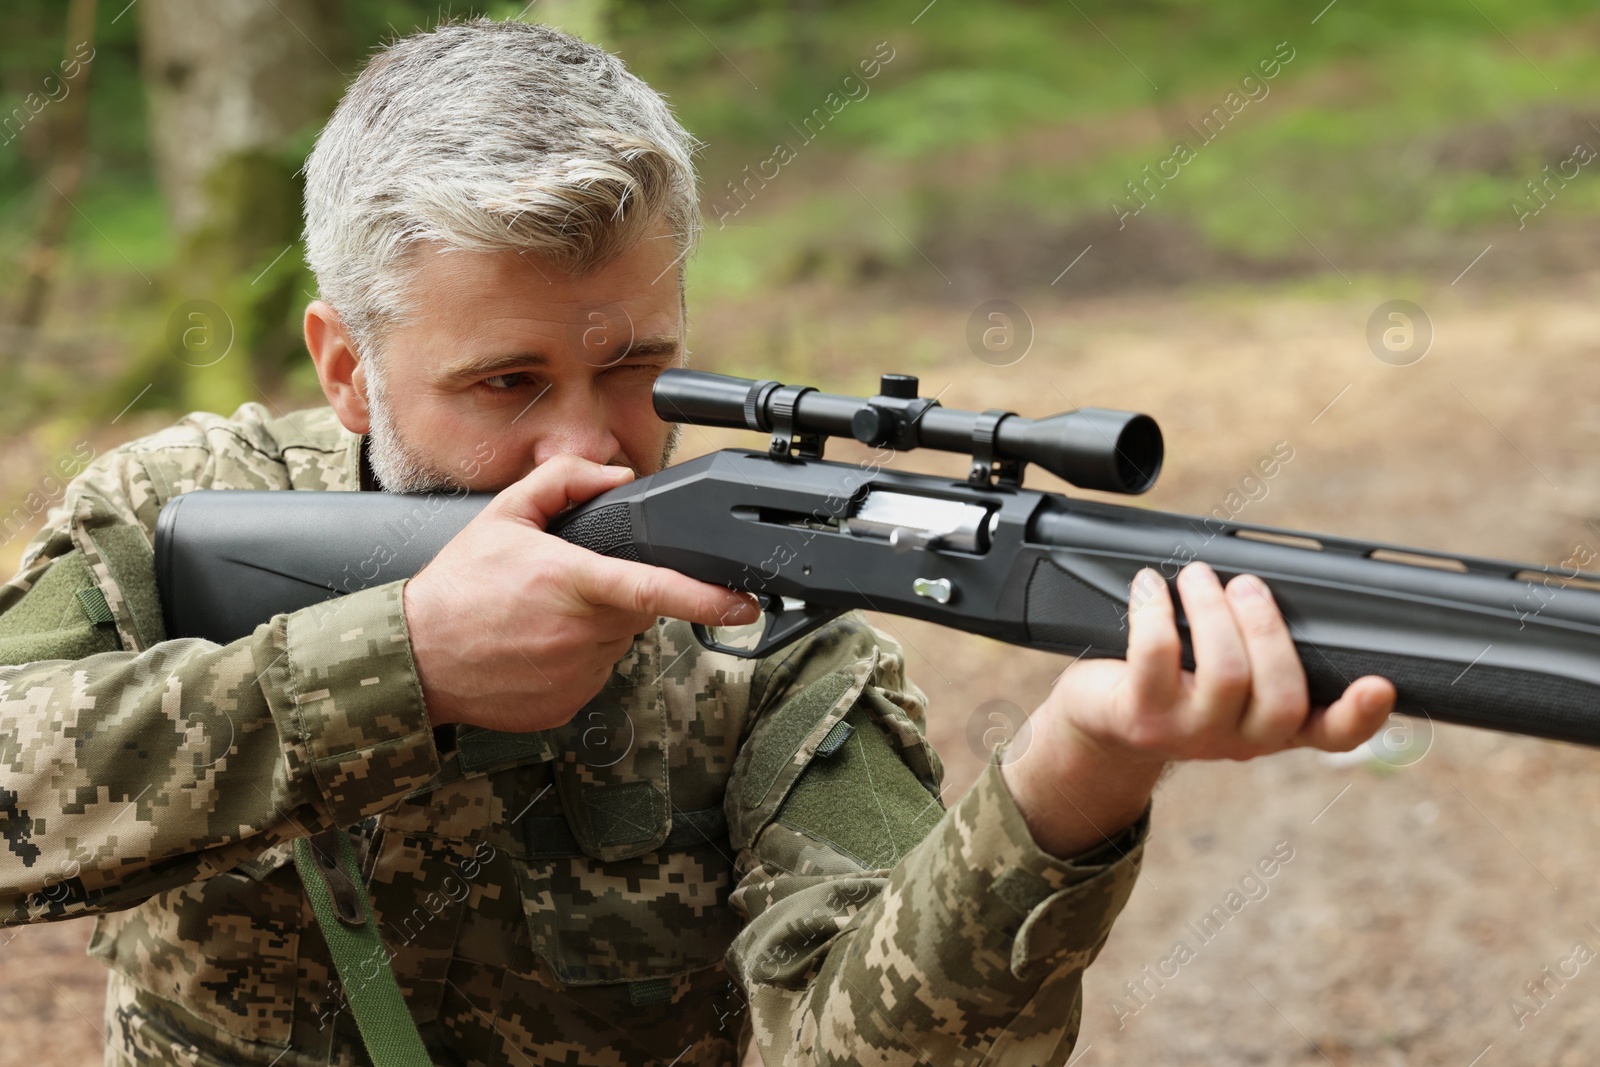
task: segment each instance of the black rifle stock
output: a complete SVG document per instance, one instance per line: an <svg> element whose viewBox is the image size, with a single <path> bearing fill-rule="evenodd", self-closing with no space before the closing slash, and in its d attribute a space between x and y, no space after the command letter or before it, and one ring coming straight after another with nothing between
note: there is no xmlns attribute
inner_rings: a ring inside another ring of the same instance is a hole
<svg viewBox="0 0 1600 1067"><path fill-rule="evenodd" d="M880 395L867 399L674 369L655 386L655 407L663 419L747 428L773 434L767 451L725 449L636 480L557 517L549 531L595 552L661 566L758 595L768 616L755 647L735 648L697 626L702 644L738 655L763 655L857 607L918 618L1012 643L1079 656L1120 657L1126 652L1128 584L1142 566L1158 567L1169 579L1185 561L1203 559L1223 579L1249 572L1265 579L1288 622L1316 702L1327 703L1363 673L1387 676L1397 685L1400 710L1448 722L1600 745L1600 580L1593 575L1086 501L1020 487L1023 466L1033 462L1081 487L1139 493L1153 484L1163 456L1159 428L1146 416L1090 409L1033 421L1004 412L958 413L916 396L915 379L885 375ZM155 561L169 636L231 642L277 614L415 573L485 505L487 495L229 491L190 493L168 503L158 523ZM972 455L971 475L964 481L821 459L829 435L847 435L880 448L936 447ZM1179 611L1185 666L1193 667L1187 627Z"/></svg>

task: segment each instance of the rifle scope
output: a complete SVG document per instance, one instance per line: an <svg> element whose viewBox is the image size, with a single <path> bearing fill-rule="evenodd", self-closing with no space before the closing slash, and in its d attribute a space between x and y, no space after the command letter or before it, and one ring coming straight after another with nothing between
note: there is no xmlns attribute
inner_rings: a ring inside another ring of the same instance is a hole
<svg viewBox="0 0 1600 1067"><path fill-rule="evenodd" d="M1023 465L1033 463L1079 488L1129 494L1142 494L1154 485L1164 457L1163 439L1158 424L1149 415L1098 408L1085 408L1032 420L1004 410L969 412L941 407L936 399L919 397L917 377L890 373L881 377L879 395L868 398L822 393L813 388L676 368L663 371L653 387L654 410L665 421L742 429L772 434L770 453L779 458L819 458L828 436L849 436L865 444L905 450L921 447L966 454L974 458L969 480L1020 486Z"/></svg>

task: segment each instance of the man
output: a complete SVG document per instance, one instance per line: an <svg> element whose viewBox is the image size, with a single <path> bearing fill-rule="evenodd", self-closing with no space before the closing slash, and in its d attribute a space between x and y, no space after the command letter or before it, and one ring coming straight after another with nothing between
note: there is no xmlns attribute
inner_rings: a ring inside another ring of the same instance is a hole
<svg viewBox="0 0 1600 1067"><path fill-rule="evenodd" d="M1387 681L1361 678L1330 709L1308 709L1304 673L1265 586L1191 566L1178 577L1198 666L1182 672L1170 591L1151 570L1134 583L1128 660L1074 663L1035 714L1026 758L993 762L967 796L941 812L941 764L922 736L923 694L905 677L900 649L855 614L754 663L701 650L688 623L741 624L756 616L745 596L637 563L598 557L541 532L552 514L669 462L675 436L650 410L652 380L684 357L683 264L698 231L691 142L658 96L604 52L544 27L474 20L398 41L368 64L324 130L307 165L306 246L322 295L305 310L305 338L330 407L277 417L250 403L227 419L200 413L103 457L77 479L0 597L0 715L1 906L12 922L99 915L90 951L108 964L107 1063L351 1064L413 1017L436 1064L732 1065L752 1038L766 1064L1036 1064L1065 1062L1079 1028L1081 976L1132 890L1154 782L1170 760L1250 757L1301 744L1344 750L1371 734L1393 705ZM164 637L149 553L158 509L178 493L215 488L424 491L467 487L499 494L422 572L281 617L228 646ZM333 906L371 907L383 950L336 975L329 944L347 935L296 871L297 840L337 856L344 839L357 855L365 891L327 875ZM404 1004L381 1026L351 1015L393 969Z"/></svg>

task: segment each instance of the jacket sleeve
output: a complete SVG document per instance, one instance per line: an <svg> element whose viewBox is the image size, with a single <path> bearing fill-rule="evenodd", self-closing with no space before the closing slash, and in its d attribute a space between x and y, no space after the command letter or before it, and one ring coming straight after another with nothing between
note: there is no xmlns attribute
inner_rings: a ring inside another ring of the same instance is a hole
<svg viewBox="0 0 1600 1067"><path fill-rule="evenodd" d="M726 804L741 877L731 899L746 924L728 954L728 964L747 1001L755 1042L766 1065L1064 1064L1077 1037L1081 1013L1081 979L1133 889L1149 814L1088 853L1062 861L1036 846L993 759L968 793L945 812L937 798L943 770L921 732L924 695L903 677L898 646L855 616L848 616L764 679L757 673L757 719L741 751Z"/></svg>
<svg viewBox="0 0 1600 1067"><path fill-rule="evenodd" d="M355 822L392 806L439 773L440 767L411 654L401 602L403 582L393 582L273 619L247 637L223 646L195 639L164 639L150 548L160 500L137 454L125 449L100 457L75 479L23 555L20 571L0 592L0 674L0 924L60 919L130 907L155 894L234 867L282 841Z"/></svg>

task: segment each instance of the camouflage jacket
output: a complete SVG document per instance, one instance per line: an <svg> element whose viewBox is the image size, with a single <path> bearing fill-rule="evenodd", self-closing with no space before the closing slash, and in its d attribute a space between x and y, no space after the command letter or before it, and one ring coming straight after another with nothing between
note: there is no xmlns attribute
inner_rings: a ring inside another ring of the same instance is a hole
<svg viewBox="0 0 1600 1067"><path fill-rule="evenodd" d="M402 581L389 581L271 621L230 645L165 637L150 552L158 510L175 495L204 488L351 490L363 486L362 444L323 407L278 418L250 403L227 419L201 413L102 456L74 480L0 599L0 685L0 922L99 916L89 951L108 965L107 1060L126 1064L353 1064L367 1061L291 858L294 838L330 831L349 833L400 988L438 1064L734 1065L752 1038L767 1065L1064 1063L1079 1028L1082 972L1100 948L1135 879L1147 818L1090 854L1059 861L1036 848L994 762L948 812L939 798L943 769L923 733L924 694L905 678L899 647L854 613L764 660L744 660L703 650L684 622L661 619L615 667L609 686L564 728L523 735L429 726L401 609Z"/></svg>

